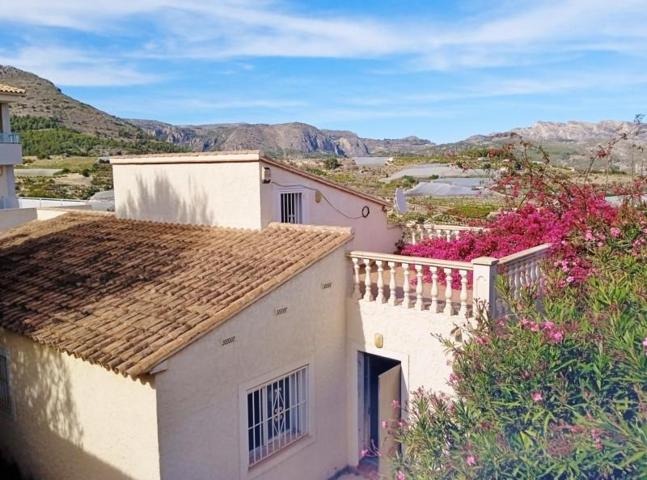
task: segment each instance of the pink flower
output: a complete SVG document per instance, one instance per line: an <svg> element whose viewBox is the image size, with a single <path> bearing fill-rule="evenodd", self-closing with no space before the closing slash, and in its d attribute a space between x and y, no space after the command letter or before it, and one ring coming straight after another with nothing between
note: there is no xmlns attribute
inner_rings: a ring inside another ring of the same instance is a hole
<svg viewBox="0 0 647 480"><path fill-rule="evenodd" d="M561 343L564 337L564 333L560 330L554 330L549 333L548 338L551 343Z"/></svg>
<svg viewBox="0 0 647 480"><path fill-rule="evenodd" d="M540 391L535 391L531 393L531 399L535 402L539 402L543 400L543 397Z"/></svg>
<svg viewBox="0 0 647 480"><path fill-rule="evenodd" d="M394 410L399 409L401 405L399 401L397 400L392 400L392 407Z"/></svg>
<svg viewBox="0 0 647 480"><path fill-rule="evenodd" d="M396 474L396 480L405 480L406 478L406 477L404 473L405 472L399 471Z"/></svg>
<svg viewBox="0 0 647 480"><path fill-rule="evenodd" d="M595 239L595 238L590 230L587 230L585 235L585 239L588 241L594 241Z"/></svg>
<svg viewBox="0 0 647 480"><path fill-rule="evenodd" d="M382 428L384 429L388 428L388 422L384 420L381 423Z"/></svg>
<svg viewBox="0 0 647 480"><path fill-rule="evenodd" d="M456 373L451 373L449 376L449 382L452 383L456 383L459 379L458 375L454 374Z"/></svg>
<svg viewBox="0 0 647 480"><path fill-rule="evenodd" d="M547 321L542 324L542 329L547 330L552 330L555 326L555 324L554 323L550 321Z"/></svg>
<svg viewBox="0 0 647 480"><path fill-rule="evenodd" d="M619 237L621 233L620 229L616 227L612 227L610 230L612 237L617 238Z"/></svg>
<svg viewBox="0 0 647 480"><path fill-rule="evenodd" d="M533 332L537 332L541 329L540 328L539 324L532 322L530 325L529 329Z"/></svg>
<svg viewBox="0 0 647 480"><path fill-rule="evenodd" d="M475 456L471 454L466 457L466 461L467 465L472 466L476 464L476 460Z"/></svg>
<svg viewBox="0 0 647 480"><path fill-rule="evenodd" d="M574 277L569 275L566 279L566 282L569 283L569 284L574 282L575 280L575 278Z"/></svg>
<svg viewBox="0 0 647 480"><path fill-rule="evenodd" d="M485 337L476 337L476 342L480 345L485 345L489 343L489 339Z"/></svg>
<svg viewBox="0 0 647 480"><path fill-rule="evenodd" d="M643 347L646 355L647 355L647 337L645 337L645 338L642 342Z"/></svg>

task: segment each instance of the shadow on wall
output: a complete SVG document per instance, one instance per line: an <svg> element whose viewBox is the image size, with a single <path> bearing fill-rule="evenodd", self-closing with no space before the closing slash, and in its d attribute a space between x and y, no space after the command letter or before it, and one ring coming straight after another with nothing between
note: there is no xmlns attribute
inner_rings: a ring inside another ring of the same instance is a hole
<svg viewBox="0 0 647 480"><path fill-rule="evenodd" d="M202 189L197 187L190 178L187 192L179 192L171 183L166 176L157 175L152 181L147 181L141 174L136 177L136 189L128 191L128 196L123 207L117 207L117 213L120 218L125 218L160 221L185 224L216 225L208 203L207 195Z"/></svg>
<svg viewBox="0 0 647 480"><path fill-rule="evenodd" d="M196 241L190 236L165 235L162 228L160 235L141 234L129 224L119 224L107 218L73 223L65 223L43 235L29 239L31 229L38 229L40 224L26 225L16 233L3 236L0 254L0 319L11 318L11 331L27 336L37 337L68 322L84 321L88 317L79 317L79 312L86 314L111 308L116 298L137 295L149 286L175 277L188 258L194 258ZM16 422L0 415L0 449L10 455L22 465L33 465L43 471L53 471L50 466L38 462L61 462L61 468L75 468L72 478L111 479L127 478L119 471L83 451L84 433L71 392L70 373L60 353L0 328L0 346L6 338L11 345L10 358L17 410ZM153 260L142 261L142 252L160 252ZM43 322L48 316L58 319L55 323ZM49 475L52 479L65 477ZM110 433L108 424L106 434Z"/></svg>
<svg viewBox="0 0 647 480"><path fill-rule="evenodd" d="M126 479L130 477L83 450L83 431L73 399L69 369L60 353L22 337L0 330L0 344L8 345L10 354L10 371L14 409L14 418L0 417L0 452L5 461L0 463L0 478L16 479L63 478Z"/></svg>

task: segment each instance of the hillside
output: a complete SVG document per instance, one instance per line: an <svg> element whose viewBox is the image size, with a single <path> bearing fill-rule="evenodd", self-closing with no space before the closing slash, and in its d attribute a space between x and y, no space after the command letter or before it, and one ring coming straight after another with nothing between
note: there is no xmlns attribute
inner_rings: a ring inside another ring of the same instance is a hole
<svg viewBox="0 0 647 480"><path fill-rule="evenodd" d="M12 114L18 116L27 116L54 119L61 126L75 131L92 135L113 138L134 138L141 133L138 128L119 118L108 114L62 93L60 89L51 82L36 75L10 66L0 66L0 82L23 88L27 91L27 95L12 105Z"/></svg>
<svg viewBox="0 0 647 480"><path fill-rule="evenodd" d="M178 126L151 120L139 120L131 119L127 121L141 128L156 139L169 142L186 147L194 151L245 149L260 149L272 154L287 155L291 154L357 156L385 153L408 153L419 152L433 145L430 141L412 137L394 140L365 139L350 131L320 129L308 124L296 122L281 124L222 124Z"/></svg>
<svg viewBox="0 0 647 480"><path fill-rule="evenodd" d="M540 121L530 127L518 128L505 132L494 133L487 135L474 135L462 141L437 146L436 151L459 150L494 147L514 141L513 134L542 146L548 152L555 163L576 168L587 165L591 154L597 146L603 144L623 132L630 132L637 127L631 122L613 121L608 120L595 123L578 121L560 122L550 122ZM633 170L639 172L641 165L647 164L646 151L641 152L631 147L632 142L643 147L647 147L647 128L642 128L638 136L630 140L622 141L614 148L613 160L615 167L622 171L629 172ZM603 161L594 167L603 168Z"/></svg>

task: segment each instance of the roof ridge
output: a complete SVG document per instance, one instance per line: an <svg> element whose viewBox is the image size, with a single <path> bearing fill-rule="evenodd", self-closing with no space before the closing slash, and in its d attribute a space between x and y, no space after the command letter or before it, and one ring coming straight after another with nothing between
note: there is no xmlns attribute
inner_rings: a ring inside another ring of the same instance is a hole
<svg viewBox="0 0 647 480"><path fill-rule="evenodd" d="M324 232L329 232L354 235L354 231L352 227L348 227L327 225L296 224L276 222L270 222L266 228L303 231Z"/></svg>
<svg viewBox="0 0 647 480"><path fill-rule="evenodd" d="M0 83L0 93L8 94L13 95L24 95L26 92L26 90L22 88L9 85L4 83Z"/></svg>

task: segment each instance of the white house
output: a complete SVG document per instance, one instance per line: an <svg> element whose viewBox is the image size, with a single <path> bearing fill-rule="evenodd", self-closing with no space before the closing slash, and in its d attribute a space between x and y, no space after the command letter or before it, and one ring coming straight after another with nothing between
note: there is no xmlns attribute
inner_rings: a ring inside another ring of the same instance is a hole
<svg viewBox="0 0 647 480"><path fill-rule="evenodd" d="M434 334L447 336L471 318L478 303L496 313L495 279L502 264L515 289L538 279L538 261L545 246L501 259L480 258L468 263L392 255L399 229L388 225L382 201L265 158L257 152L133 157L113 160L117 215L43 210L36 219L0 234L0 450L12 456L25 472L41 479L328 479L361 462L378 465L378 457L362 457L362 451L379 449L383 452L398 448L380 424L403 414L397 406L417 387L449 392L450 361ZM414 242L427 235L459 236L461 227L427 226L411 232ZM379 469L387 476L390 467L384 456L379 459ZM454 279L446 286L437 280L440 271Z"/></svg>
<svg viewBox="0 0 647 480"><path fill-rule="evenodd" d="M22 89L2 84L0 84L0 209L7 208L14 208L18 207L18 201L16 195L15 187L14 166L22 162L22 151L19 136L11 132L10 119L9 104L23 96L26 92Z"/></svg>

